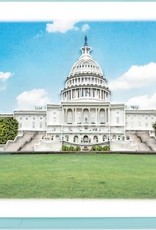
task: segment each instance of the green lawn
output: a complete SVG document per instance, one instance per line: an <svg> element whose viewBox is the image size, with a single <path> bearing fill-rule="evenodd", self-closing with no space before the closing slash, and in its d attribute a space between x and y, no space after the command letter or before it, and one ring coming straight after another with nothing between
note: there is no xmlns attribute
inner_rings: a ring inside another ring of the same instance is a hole
<svg viewBox="0 0 156 230"><path fill-rule="evenodd" d="M48 155L4 155L0 156L0 198L156 198L156 155L123 155L95 154L88 155L84 154L70 154Z"/></svg>

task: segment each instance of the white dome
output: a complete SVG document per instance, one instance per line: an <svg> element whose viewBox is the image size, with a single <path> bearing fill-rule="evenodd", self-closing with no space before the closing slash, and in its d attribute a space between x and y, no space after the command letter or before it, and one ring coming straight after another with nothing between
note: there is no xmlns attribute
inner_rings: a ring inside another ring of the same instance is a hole
<svg viewBox="0 0 156 230"><path fill-rule="evenodd" d="M85 36L85 40L84 45L81 49L82 50L82 54L77 62L75 62L71 69L70 73L65 82L65 85L64 90L61 91L62 99L64 101L101 101L105 102L110 100L110 91L108 87L107 86L107 82L100 67L92 57L90 54L91 48L88 46L87 41L87 36Z"/></svg>
<svg viewBox="0 0 156 230"><path fill-rule="evenodd" d="M73 65L69 74L69 77L73 77L74 75L85 74L91 74L101 76L103 76L103 74L102 70L99 65L95 62L90 54L82 54L78 61Z"/></svg>

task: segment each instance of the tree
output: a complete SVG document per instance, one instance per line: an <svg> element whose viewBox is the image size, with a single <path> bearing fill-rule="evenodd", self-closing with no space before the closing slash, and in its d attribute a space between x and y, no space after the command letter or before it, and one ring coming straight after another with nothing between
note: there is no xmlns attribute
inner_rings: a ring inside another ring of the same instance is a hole
<svg viewBox="0 0 156 230"><path fill-rule="evenodd" d="M18 133L18 123L16 119L12 117L0 117L0 144L7 144L5 143L9 140L14 140Z"/></svg>
<svg viewBox="0 0 156 230"><path fill-rule="evenodd" d="M153 125L153 127L155 131L155 137L156 135L156 121Z"/></svg>

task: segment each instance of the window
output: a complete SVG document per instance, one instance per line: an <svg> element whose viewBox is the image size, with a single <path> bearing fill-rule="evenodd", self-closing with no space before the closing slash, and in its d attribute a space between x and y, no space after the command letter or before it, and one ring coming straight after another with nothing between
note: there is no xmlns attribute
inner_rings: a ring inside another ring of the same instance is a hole
<svg viewBox="0 0 156 230"><path fill-rule="evenodd" d="M76 142L77 144L78 140L78 136L74 136L73 141L74 142Z"/></svg>
<svg viewBox="0 0 156 230"><path fill-rule="evenodd" d="M119 117L116 117L116 123L119 124Z"/></svg>
<svg viewBox="0 0 156 230"><path fill-rule="evenodd" d="M116 139L116 135L112 135L114 136L111 138Z"/></svg>
<svg viewBox="0 0 156 230"><path fill-rule="evenodd" d="M94 142L98 142L98 137L96 136L94 136L93 139Z"/></svg>
<svg viewBox="0 0 156 230"><path fill-rule="evenodd" d="M67 141L69 141L69 136L67 134L65 137L66 142Z"/></svg>
<svg viewBox="0 0 156 230"><path fill-rule="evenodd" d="M120 140L120 138L122 137L118 136L118 140Z"/></svg>
<svg viewBox="0 0 156 230"><path fill-rule="evenodd" d="M88 123L88 119L89 118L85 117L85 123Z"/></svg>
<svg viewBox="0 0 156 230"><path fill-rule="evenodd" d="M42 122L40 122L40 128L42 128Z"/></svg>

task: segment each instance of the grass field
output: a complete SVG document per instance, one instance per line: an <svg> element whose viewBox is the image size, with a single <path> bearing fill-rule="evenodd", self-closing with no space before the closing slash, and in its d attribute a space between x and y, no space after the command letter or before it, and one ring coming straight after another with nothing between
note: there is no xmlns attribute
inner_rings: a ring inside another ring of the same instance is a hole
<svg viewBox="0 0 156 230"><path fill-rule="evenodd" d="M89 155L83 154L48 155L5 155L0 156L0 198L156 198L156 155L120 155L116 154L112 155L106 154L93 154Z"/></svg>

